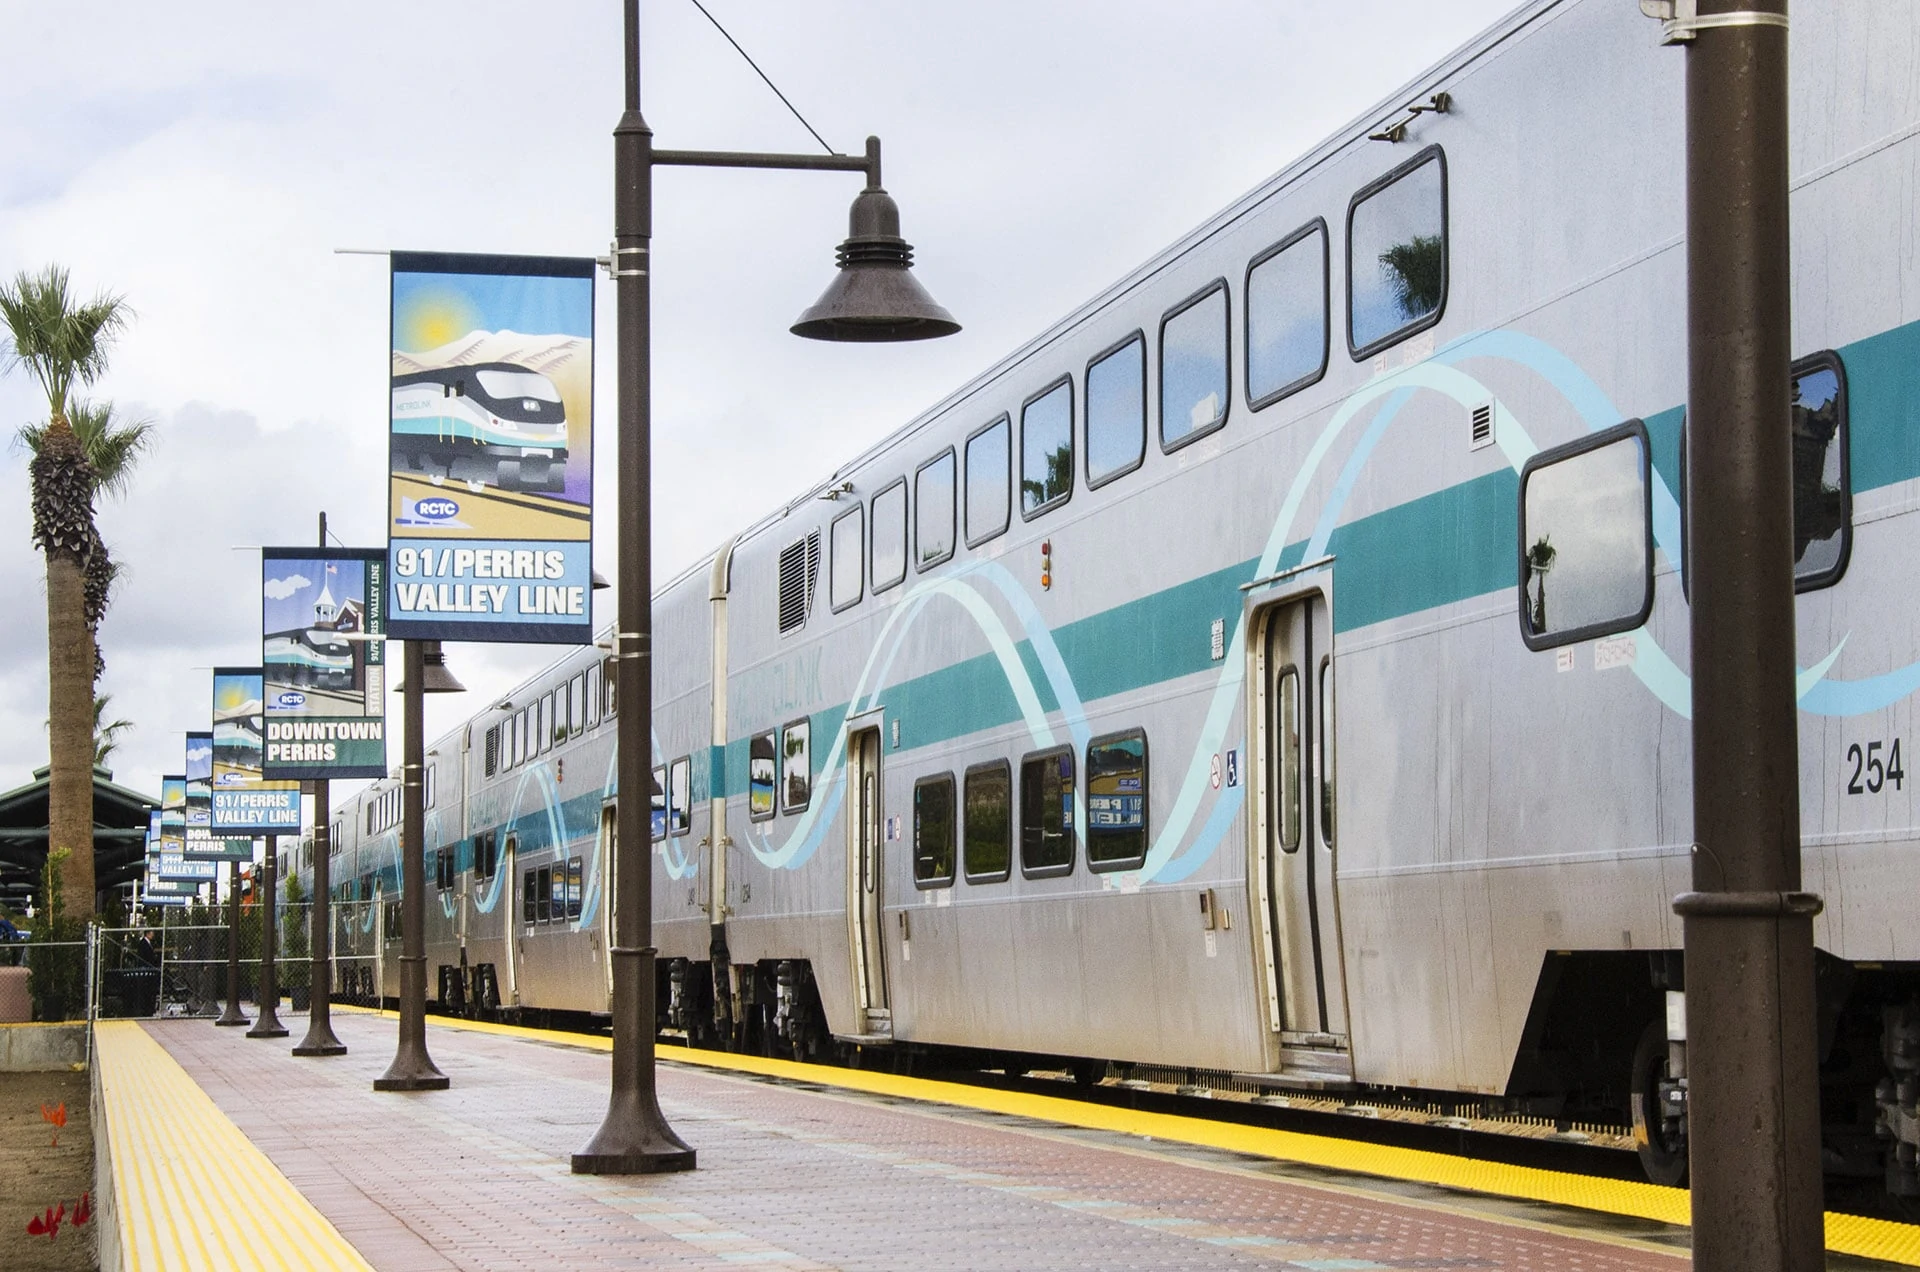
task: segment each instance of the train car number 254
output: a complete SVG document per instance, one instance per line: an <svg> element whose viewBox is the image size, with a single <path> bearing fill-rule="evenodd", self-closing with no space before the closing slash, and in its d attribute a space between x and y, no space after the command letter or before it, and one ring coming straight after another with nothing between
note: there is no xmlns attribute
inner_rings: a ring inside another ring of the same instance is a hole
<svg viewBox="0 0 1920 1272"><path fill-rule="evenodd" d="M1846 794L1879 793L1887 784L1898 790L1903 789L1905 773L1902 764L1900 739L1896 738L1890 744L1882 740L1849 744L1845 758L1852 767L1846 790Z"/></svg>

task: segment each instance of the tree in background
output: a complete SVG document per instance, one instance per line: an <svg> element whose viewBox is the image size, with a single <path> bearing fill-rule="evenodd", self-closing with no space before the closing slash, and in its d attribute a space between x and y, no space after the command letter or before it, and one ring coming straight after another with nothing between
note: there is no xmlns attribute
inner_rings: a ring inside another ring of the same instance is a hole
<svg viewBox="0 0 1920 1272"><path fill-rule="evenodd" d="M75 918L92 916L95 890L93 830L94 683L100 667L94 634L111 582L111 562L93 564L99 539L92 512L100 478L75 427L73 389L93 383L105 369L108 349L130 314L120 297L103 294L81 304L70 295L67 270L51 265L36 275L21 272L10 285L0 285L0 317L10 338L1 366L25 368L46 395L49 416L43 426L21 430L20 439L33 453L30 469L34 543L46 556L49 647L49 850L65 850L61 878Z"/></svg>
<svg viewBox="0 0 1920 1272"><path fill-rule="evenodd" d="M132 722L123 718L110 721L104 720L111 698L111 694L101 693L95 697L93 708L94 728L94 763L97 768L106 768L112 754L120 744L122 734L133 727Z"/></svg>

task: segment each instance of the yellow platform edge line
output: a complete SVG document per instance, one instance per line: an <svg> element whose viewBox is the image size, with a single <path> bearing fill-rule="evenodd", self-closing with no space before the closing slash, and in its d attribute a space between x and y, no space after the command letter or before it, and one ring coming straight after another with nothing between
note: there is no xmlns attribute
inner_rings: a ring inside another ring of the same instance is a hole
<svg viewBox="0 0 1920 1272"><path fill-rule="evenodd" d="M1058 1097L1001 1091L961 1084L662 1044L655 1048L660 1059L674 1063L807 1082L823 1086L1032 1118L1078 1128L1135 1135L1377 1177L1642 1219L1678 1226L1690 1226L1690 1197L1686 1190L1641 1182L1605 1179L1331 1137L1093 1105ZM1920 1226L1828 1211L1825 1216L1826 1248L1831 1252L1898 1263L1920 1264ZM518 1037L587 1050L611 1051L610 1038L432 1015L427 1022L435 1026ZM395 1018L394 1012L337 1005L332 1010Z"/></svg>
<svg viewBox="0 0 1920 1272"><path fill-rule="evenodd" d="M136 1022L101 1022L95 1031L102 1109L95 1114L110 1136L115 1212L128 1272L193 1272L248 1269L372 1272L372 1267L222 1111L163 1047Z"/></svg>

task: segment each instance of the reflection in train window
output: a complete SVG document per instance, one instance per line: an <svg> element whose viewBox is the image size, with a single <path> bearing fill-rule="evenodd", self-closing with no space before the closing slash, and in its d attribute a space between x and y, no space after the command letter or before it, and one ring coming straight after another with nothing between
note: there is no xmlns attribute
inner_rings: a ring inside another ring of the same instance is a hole
<svg viewBox="0 0 1920 1272"><path fill-rule="evenodd" d="M862 595L864 538L863 509L857 505L833 521L830 537L830 604L833 610L839 611L857 602Z"/></svg>
<svg viewBox="0 0 1920 1272"><path fill-rule="evenodd" d="M564 922L567 915L567 868L565 863L556 863L551 869L549 884L550 903L547 915L549 922Z"/></svg>
<svg viewBox="0 0 1920 1272"><path fill-rule="evenodd" d="M522 924L531 925L537 922L540 906L540 883L537 870L528 869L523 876Z"/></svg>
<svg viewBox="0 0 1920 1272"><path fill-rule="evenodd" d="M1438 321L1444 308L1448 279L1446 179L1443 152L1435 145L1357 193L1348 212L1349 343L1353 358L1362 358Z"/></svg>
<svg viewBox="0 0 1920 1272"><path fill-rule="evenodd" d="M568 861L566 867L566 905L565 916L569 919L578 919L582 912L583 890L583 858L575 856Z"/></svg>
<svg viewBox="0 0 1920 1272"><path fill-rule="evenodd" d="M1646 432L1637 420L1535 455L1524 467L1521 480L1520 601L1522 633L1529 648L1540 649L1638 627L1645 621L1652 603L1650 506Z"/></svg>
<svg viewBox="0 0 1920 1272"><path fill-rule="evenodd" d="M652 773L651 816L651 837L656 842L665 840L667 831L667 801L666 786L667 776L665 767L653 767Z"/></svg>
<svg viewBox="0 0 1920 1272"><path fill-rule="evenodd" d="M1317 220L1255 259L1249 267L1245 293L1246 321L1246 392L1250 405L1257 410L1320 379L1326 370L1328 351L1328 251L1326 223Z"/></svg>
<svg viewBox="0 0 1920 1272"><path fill-rule="evenodd" d="M924 888L949 886L953 883L955 851L954 777L949 773L919 780L914 787L913 856L915 886Z"/></svg>
<svg viewBox="0 0 1920 1272"><path fill-rule="evenodd" d="M496 874L498 858L496 832L484 832L474 837L474 874L477 882L489 881Z"/></svg>
<svg viewBox="0 0 1920 1272"><path fill-rule="evenodd" d="M586 725L590 728L599 723L602 703L604 699L605 690L602 681L602 667L597 662L586 671Z"/></svg>
<svg viewBox="0 0 1920 1272"><path fill-rule="evenodd" d="M1024 756L1021 764L1020 793L1021 862L1023 874L1030 877L1066 874L1073 869L1075 822L1075 759L1073 749L1063 747Z"/></svg>
<svg viewBox="0 0 1920 1272"><path fill-rule="evenodd" d="M966 472L966 512L965 533L968 546L975 546L1004 532L1010 521L1009 475L1010 461L1010 421L1005 415L968 437L965 448Z"/></svg>
<svg viewBox="0 0 1920 1272"><path fill-rule="evenodd" d="M612 656L603 661L603 681L605 694L604 719L612 720L618 713L618 691L617 662Z"/></svg>
<svg viewBox="0 0 1920 1272"><path fill-rule="evenodd" d="M1087 481L1090 489L1139 466L1144 456L1146 411L1145 338L1137 331L1120 344L1095 359L1087 368L1085 424Z"/></svg>
<svg viewBox="0 0 1920 1272"><path fill-rule="evenodd" d="M1023 517L1031 517L1066 501L1071 495L1073 479L1073 395L1071 379L1065 378L1028 402L1022 412L1021 469L1020 491Z"/></svg>
<svg viewBox="0 0 1920 1272"><path fill-rule="evenodd" d="M1160 364L1161 443L1168 450L1221 426L1227 417L1229 390L1228 351L1228 294L1223 280L1169 314L1162 322Z"/></svg>
<svg viewBox="0 0 1920 1272"><path fill-rule="evenodd" d="M671 835L678 836L688 834L691 829L691 804L690 757L683 757L672 762L668 786L668 818Z"/></svg>
<svg viewBox="0 0 1920 1272"><path fill-rule="evenodd" d="M949 449L923 465L916 472L914 493L915 561L917 570L924 570L951 558L955 543L955 460L953 451Z"/></svg>
<svg viewBox="0 0 1920 1272"><path fill-rule="evenodd" d="M772 818L775 814L777 780L775 734L771 731L751 737L749 745L749 820L760 821Z"/></svg>
<svg viewBox="0 0 1920 1272"><path fill-rule="evenodd" d="M872 536L872 547L870 565L873 591L877 593L896 585L905 578L907 553L907 489L905 480L901 479L873 497L870 505Z"/></svg>
<svg viewBox="0 0 1920 1272"><path fill-rule="evenodd" d="M809 805L811 788L810 733L810 721L803 719L784 726L782 745L782 811L788 813L802 812Z"/></svg>
<svg viewBox="0 0 1920 1272"><path fill-rule="evenodd" d="M1147 750L1144 732L1137 730L1096 738L1088 743L1086 764L1087 852L1089 867L1096 871L1139 867L1145 860L1148 826Z"/></svg>
<svg viewBox="0 0 1920 1272"><path fill-rule="evenodd" d="M1794 364L1792 386L1791 440L1793 461L1795 575L1798 591L1830 586L1844 573L1851 546L1851 508L1846 389L1843 366L1836 354L1823 353Z"/></svg>
<svg viewBox="0 0 1920 1272"><path fill-rule="evenodd" d="M964 776L963 803L964 867L969 883L1000 882L1010 875L1012 786L1010 766L1003 760L969 767Z"/></svg>
<svg viewBox="0 0 1920 1272"><path fill-rule="evenodd" d="M568 695L569 711L568 732L570 736L577 736L584 732L587 726L586 714L587 710L586 672L575 676L569 683Z"/></svg>

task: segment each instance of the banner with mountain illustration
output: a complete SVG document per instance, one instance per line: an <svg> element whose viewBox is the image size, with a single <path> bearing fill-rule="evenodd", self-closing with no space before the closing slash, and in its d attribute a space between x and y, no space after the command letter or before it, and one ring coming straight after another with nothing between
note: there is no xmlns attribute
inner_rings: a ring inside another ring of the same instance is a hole
<svg viewBox="0 0 1920 1272"><path fill-rule="evenodd" d="M398 639L578 643L592 641L591 585L594 263L591 259L398 252L392 253L388 633Z"/></svg>
<svg viewBox="0 0 1920 1272"><path fill-rule="evenodd" d="M252 861L253 843L252 838L228 839L216 835L212 819L213 732L187 732L185 749L185 840L183 854L186 861Z"/></svg>
<svg viewBox="0 0 1920 1272"><path fill-rule="evenodd" d="M260 774L267 780L374 778L386 775L385 710L386 553L377 549L264 548L263 553L262 715L264 743Z"/></svg>
<svg viewBox="0 0 1920 1272"><path fill-rule="evenodd" d="M302 812L300 786L297 781L265 781L264 675L262 668L215 668L213 672L213 761L211 806L212 828L215 832L244 835L299 834Z"/></svg>

